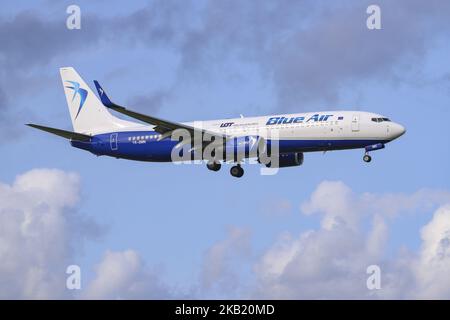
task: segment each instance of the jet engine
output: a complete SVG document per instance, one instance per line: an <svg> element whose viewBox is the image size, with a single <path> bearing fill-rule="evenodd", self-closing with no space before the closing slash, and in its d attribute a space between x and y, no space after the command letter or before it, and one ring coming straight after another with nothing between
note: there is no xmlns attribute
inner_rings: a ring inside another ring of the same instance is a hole
<svg viewBox="0 0 450 320"><path fill-rule="evenodd" d="M274 155L268 158L268 160L272 160L268 163L264 165L269 168L279 168L297 166L303 165L304 157L303 153L299 152L294 152L292 153L280 153L278 156L278 161L273 161L272 158ZM260 159L257 160L261 163Z"/></svg>

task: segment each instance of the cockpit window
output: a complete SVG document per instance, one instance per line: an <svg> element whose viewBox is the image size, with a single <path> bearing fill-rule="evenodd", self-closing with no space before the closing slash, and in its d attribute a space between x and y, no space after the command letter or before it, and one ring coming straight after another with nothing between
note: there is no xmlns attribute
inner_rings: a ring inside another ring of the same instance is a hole
<svg viewBox="0 0 450 320"><path fill-rule="evenodd" d="M389 122L392 121L388 118L382 118L383 121L387 121Z"/></svg>

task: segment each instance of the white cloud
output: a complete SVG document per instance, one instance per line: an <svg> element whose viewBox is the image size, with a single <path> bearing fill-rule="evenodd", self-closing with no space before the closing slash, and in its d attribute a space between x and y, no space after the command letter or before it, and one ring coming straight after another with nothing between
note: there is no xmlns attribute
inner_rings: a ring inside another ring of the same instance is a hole
<svg viewBox="0 0 450 320"><path fill-rule="evenodd" d="M90 239L99 235L102 230L95 222L77 212L77 206L80 200L80 179L77 174L47 169L35 169L18 176L11 185L0 182L0 299L68 299L78 296L90 298L163 298L168 296L168 292L159 282L157 275L152 273L135 251L112 252L108 251L98 266L96 276L86 287L82 278L82 293L67 290L65 286L67 277L66 267L75 263L76 255L86 239ZM82 276L86 273L82 270Z"/></svg>
<svg viewBox="0 0 450 320"><path fill-rule="evenodd" d="M359 220L359 213L355 207L354 196L351 189L343 183L339 181L323 181L316 189L311 196L309 201L305 202L301 207L302 212L306 214L311 214L319 212L324 214L321 224L324 229L330 230L337 225L341 225L342 224L353 229L355 228Z"/></svg>
<svg viewBox="0 0 450 320"><path fill-rule="evenodd" d="M372 257L373 259L377 259L378 257L382 257L388 238L388 227L386 223L384 218L379 215L374 215L372 223L372 229L367 238L367 251L368 257Z"/></svg>
<svg viewBox="0 0 450 320"><path fill-rule="evenodd" d="M448 272L450 265L450 206L441 206L435 213L431 221L421 231L422 244L420 252L416 253L401 251L393 257L385 258L388 232L388 225L385 221L402 212L412 212L450 203L449 193L444 191L423 190L410 194L356 194L347 186L341 182L324 181L320 184L301 208L304 214L322 214L320 229L306 231L297 236L287 233L283 234L262 256L255 264L256 282L254 293L255 297L295 299L300 298L322 299L332 298L450 298L450 276ZM366 267L373 264L380 265L382 272L382 290L371 291L366 288ZM363 217L372 217L372 226L369 232L365 231L362 221Z"/></svg>
<svg viewBox="0 0 450 320"><path fill-rule="evenodd" d="M0 298L63 298L68 296L64 286L66 277L65 271L67 266L72 263L71 258L75 245L85 237L94 236L93 229L88 227L85 231L74 232L73 225L85 225L88 221L76 213L75 208L79 199L80 181L78 175L57 170L40 169L30 171L17 177L12 185L0 183Z"/></svg>
<svg viewBox="0 0 450 320"><path fill-rule="evenodd" d="M96 277L89 285L86 292L82 298L95 299L160 299L169 298L170 294L168 290L161 282L156 273L150 271L136 251L130 250L115 252L110 251L106 252L102 260L96 268Z"/></svg>
<svg viewBox="0 0 450 320"><path fill-rule="evenodd" d="M258 281L256 291L256 295L263 298L279 298L283 299L300 298L346 298L356 293L363 294L365 287L365 269L368 264L365 254L367 247L362 236L341 225L330 230L324 229L302 233L298 238L291 235L284 235L265 253L255 267Z"/></svg>
<svg viewBox="0 0 450 320"><path fill-rule="evenodd" d="M417 282L417 289L414 295L419 298L450 298L450 210L450 206L445 206L436 211L431 221L421 229L422 245L419 256L414 266L414 271Z"/></svg>
<svg viewBox="0 0 450 320"><path fill-rule="evenodd" d="M408 213L431 210L435 207L449 202L450 196L450 192L445 190L421 189L411 194L399 193L386 193L382 194L374 193L368 193L356 194L346 185L340 181L322 181L311 195L309 200L304 202L300 207L301 211L306 215L315 214L323 214L321 222L323 228L330 229L336 225L343 224L351 228L357 228L361 219L370 215L374 215L378 214L388 218L392 218L401 213Z"/></svg>
<svg viewBox="0 0 450 320"><path fill-rule="evenodd" d="M250 230L230 226L225 238L213 245L206 251L200 275L199 294L209 298L215 294L230 297L287 298L450 298L450 197L448 191L422 190L409 194L381 194L371 193L357 194L342 182L323 181L301 206L302 213L321 216L321 226L317 229L304 231L297 235L285 231L257 260L252 252ZM77 212L80 196L80 180L78 175L57 170L39 169L18 176L12 184L0 183L0 292L0 298L73 298L72 293L65 289L66 267L74 262L78 248L85 240L99 234L98 225ZM161 282L160 273L148 267L136 250L107 251L97 267L95 277L88 283L82 282L83 291L77 296L90 299L169 298L174 296L173 291ZM390 221L402 213L436 210L433 217L421 230L421 245L418 252L401 251L393 255L386 256ZM382 291L369 291L366 287L366 267L372 264L380 265L382 272ZM364 222L371 221L369 230Z"/></svg>

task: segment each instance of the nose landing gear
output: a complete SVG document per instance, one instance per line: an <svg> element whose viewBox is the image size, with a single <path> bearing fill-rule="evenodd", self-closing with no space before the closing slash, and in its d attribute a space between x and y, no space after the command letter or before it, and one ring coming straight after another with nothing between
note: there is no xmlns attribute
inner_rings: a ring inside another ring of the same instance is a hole
<svg viewBox="0 0 450 320"><path fill-rule="evenodd" d="M379 149L384 149L385 147L384 143L378 142L380 143L378 143L371 145L365 147L365 154L363 158L363 160L367 163L371 162L372 159L370 155L369 154L370 151L381 150Z"/></svg>
<svg viewBox="0 0 450 320"><path fill-rule="evenodd" d="M366 153L363 157L363 161L367 163L371 162L372 159L370 155Z"/></svg>

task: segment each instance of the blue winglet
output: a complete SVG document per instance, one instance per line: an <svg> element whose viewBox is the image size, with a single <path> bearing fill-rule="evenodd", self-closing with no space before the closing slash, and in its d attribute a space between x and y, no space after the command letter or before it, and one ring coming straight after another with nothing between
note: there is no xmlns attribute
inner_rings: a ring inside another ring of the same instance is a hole
<svg viewBox="0 0 450 320"><path fill-rule="evenodd" d="M97 91L102 103L107 107L111 107L115 105L114 104L109 98L106 93L97 80L94 80L94 83L96 87Z"/></svg>

